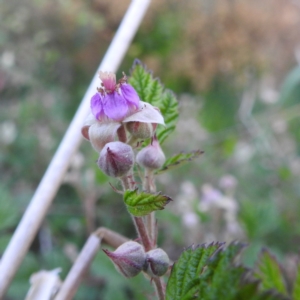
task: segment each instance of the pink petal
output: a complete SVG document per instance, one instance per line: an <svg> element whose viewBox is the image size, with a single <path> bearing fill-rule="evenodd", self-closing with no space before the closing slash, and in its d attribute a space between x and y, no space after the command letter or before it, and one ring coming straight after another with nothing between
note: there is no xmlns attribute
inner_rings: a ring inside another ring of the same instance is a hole
<svg viewBox="0 0 300 300"><path fill-rule="evenodd" d="M140 105L138 111L125 118L122 122L126 123L127 122L136 122L153 123L165 125L163 116L161 114L158 108L154 107L150 104L142 101L140 101Z"/></svg>
<svg viewBox="0 0 300 300"><path fill-rule="evenodd" d="M107 117L116 121L120 121L121 120L126 116L128 109L128 105L125 100L123 96L122 96L116 92L112 93L110 93L105 96L103 106L104 112Z"/></svg>
<svg viewBox="0 0 300 300"><path fill-rule="evenodd" d="M137 109L139 106L139 104L140 100L138 95L135 90L131 85L127 84L122 84L120 88L123 96L128 104L135 106Z"/></svg>
<svg viewBox="0 0 300 300"><path fill-rule="evenodd" d="M90 102L91 110L92 112L95 117L95 118L99 120L103 114L103 97L100 93L96 93L91 99L91 104Z"/></svg>

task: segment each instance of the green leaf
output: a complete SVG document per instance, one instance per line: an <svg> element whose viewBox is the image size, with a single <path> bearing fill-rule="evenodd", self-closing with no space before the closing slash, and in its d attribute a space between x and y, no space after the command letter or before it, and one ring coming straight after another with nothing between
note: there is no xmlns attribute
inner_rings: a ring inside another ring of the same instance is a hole
<svg viewBox="0 0 300 300"><path fill-rule="evenodd" d="M293 288L293 292L292 294L293 298L291 299L296 300L300 299L300 264L299 264L297 269L297 273Z"/></svg>
<svg viewBox="0 0 300 300"><path fill-rule="evenodd" d="M179 113L178 112L178 103L174 95L171 91L168 90L163 93L161 97L160 102L158 102L156 106L159 108L163 116L165 121L166 127L160 126L158 127L157 132L157 136L161 144L165 140L170 133L175 129Z"/></svg>
<svg viewBox="0 0 300 300"><path fill-rule="evenodd" d="M164 172L179 166L183 165L184 163L189 162L203 154L204 152L200 150L196 150L190 153L180 153L173 156L166 160L166 161L162 167L158 171L157 169L156 174L160 174Z"/></svg>
<svg viewBox="0 0 300 300"><path fill-rule="evenodd" d="M149 103L154 106L159 108L164 118L166 127L158 126L157 132L157 136L161 144L165 140L170 133L175 129L178 117L178 103L173 93L169 90L165 90L162 84L157 78L153 78L152 73L138 60L136 60L131 71L131 75L129 79L129 83L134 87L138 94L141 100Z"/></svg>
<svg viewBox="0 0 300 300"><path fill-rule="evenodd" d="M282 295L278 294L275 290L259 291L260 280L254 280L251 276L250 270L243 266L238 264L238 257L244 245L240 243L232 243L225 249L219 242L208 246L200 246L195 249L190 248L183 252L177 263L174 264L167 286L166 293L166 300L190 300L194 299L203 300L245 300L280 300L289 299Z"/></svg>
<svg viewBox="0 0 300 300"><path fill-rule="evenodd" d="M138 192L137 188L136 190L126 190L124 194L124 201L129 212L131 214L139 217L144 216L154 211L164 209L165 205L167 205L172 199L169 197L160 193L154 194L147 193L143 192L139 193Z"/></svg>
<svg viewBox="0 0 300 300"><path fill-rule="evenodd" d="M241 251L244 247L244 245L239 243L231 243L227 248L217 252L208 262L207 267L203 273L200 277L199 291L200 299L218 299L229 300L233 299L241 288L241 279L243 275L247 272L246 268L242 266L236 266L233 264L237 256Z"/></svg>
<svg viewBox="0 0 300 300"><path fill-rule="evenodd" d="M255 273L255 277L259 278L261 281L263 291L264 290L266 290L273 289L282 294L286 295L288 293L287 292L283 276L278 263L276 259L273 255L270 254L268 250L264 249L261 254L257 265L257 269Z"/></svg>
<svg viewBox="0 0 300 300"><path fill-rule="evenodd" d="M195 283L197 283L197 279L205 266L208 260L212 255L217 250L224 244L221 243L213 243L207 246L201 245L195 248L191 247L185 250L181 255L179 259L173 266L171 274L169 280L167 284L166 295L166 300L176 300L183 299L183 295L184 296L192 290L194 291L195 287Z"/></svg>

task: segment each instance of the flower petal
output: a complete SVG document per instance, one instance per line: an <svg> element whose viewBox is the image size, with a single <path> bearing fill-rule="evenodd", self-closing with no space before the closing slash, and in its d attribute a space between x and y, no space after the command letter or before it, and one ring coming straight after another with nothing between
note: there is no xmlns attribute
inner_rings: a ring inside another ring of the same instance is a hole
<svg viewBox="0 0 300 300"><path fill-rule="evenodd" d="M89 113L89 114L86 118L84 122L82 129L81 127L81 132L84 138L88 140L90 140L89 137L88 130L89 132L89 127L93 124L97 122L97 121L92 113Z"/></svg>
<svg viewBox="0 0 300 300"><path fill-rule="evenodd" d="M88 136L89 134L90 141L94 149L98 152L100 152L107 143L110 142L114 141L117 133L118 128L122 125L121 124L117 122L110 122L106 123L98 122L90 126L88 132Z"/></svg>
<svg viewBox="0 0 300 300"><path fill-rule="evenodd" d="M127 122L136 122L153 123L165 125L163 116L161 114L158 108L155 107L148 103L141 101L140 102L140 106L138 111L125 118L122 122L126 123Z"/></svg>
<svg viewBox="0 0 300 300"><path fill-rule="evenodd" d="M102 81L103 85L106 90L113 91L115 89L116 85L116 75L114 73L110 72L104 72L100 71L99 74L100 80Z"/></svg>
<svg viewBox="0 0 300 300"><path fill-rule="evenodd" d="M128 105L125 100L124 97L116 92L114 92L106 95L103 102L103 106L104 112L107 117L116 121L120 121L121 120L126 116L128 109Z"/></svg>
<svg viewBox="0 0 300 300"><path fill-rule="evenodd" d="M96 93L91 99L91 104L90 102L91 110L92 112L95 117L95 118L99 120L103 114L103 97L100 93Z"/></svg>
<svg viewBox="0 0 300 300"><path fill-rule="evenodd" d="M131 85L127 84L121 84L120 88L123 96L128 104L135 106L137 108L139 108L139 104L140 100L138 95L134 88Z"/></svg>

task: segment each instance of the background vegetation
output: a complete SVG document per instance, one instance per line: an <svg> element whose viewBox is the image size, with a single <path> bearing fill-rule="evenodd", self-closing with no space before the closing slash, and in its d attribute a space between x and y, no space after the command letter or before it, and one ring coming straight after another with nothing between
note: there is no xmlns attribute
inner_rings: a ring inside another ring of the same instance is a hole
<svg viewBox="0 0 300 300"><path fill-rule="evenodd" d="M243 259L250 266L263 245L272 250L288 270L287 276L293 276L300 235L300 189L299 185L300 169L299 97L300 87L300 2L296 0L188 0L154 0L139 31L130 48L119 72L128 72L135 57L143 61L166 86L177 94L181 114L177 129L163 145L167 155L200 149L206 152L194 163L158 177L159 188L175 200L163 211L158 213L160 246L175 260L185 246L204 242L241 240L249 243ZM130 1L104 0L77 1L12 0L1 3L0 20L0 220L0 253L4 249L55 151ZM119 196L112 191L105 176L95 167L96 154L86 141L73 158L70 168L49 213L11 287L7 299L23 299L29 287L28 281L31 274L41 269L62 268L61 279L65 276L89 233L99 226L106 226L134 239L136 234ZM141 276L129 281L124 280L100 252L76 299L146 299L145 294L151 295L148 282Z"/></svg>

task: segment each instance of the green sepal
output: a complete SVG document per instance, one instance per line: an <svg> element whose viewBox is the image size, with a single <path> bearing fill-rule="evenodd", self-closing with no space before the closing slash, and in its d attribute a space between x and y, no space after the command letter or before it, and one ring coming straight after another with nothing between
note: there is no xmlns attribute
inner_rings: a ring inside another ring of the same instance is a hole
<svg viewBox="0 0 300 300"><path fill-rule="evenodd" d="M126 190L124 193L124 201L128 211L131 214L138 217L144 216L154 211L161 210L172 200L169 196L163 195L159 192L159 193L154 194L143 192L139 193L137 189L135 190Z"/></svg>
<svg viewBox="0 0 300 300"><path fill-rule="evenodd" d="M183 165L183 164L191 161L196 158L198 158L201 154L205 153L203 151L199 150L195 150L195 151L188 153L180 153L176 154L168 159L166 161L162 167L154 173L159 174L168 171L176 167Z"/></svg>

